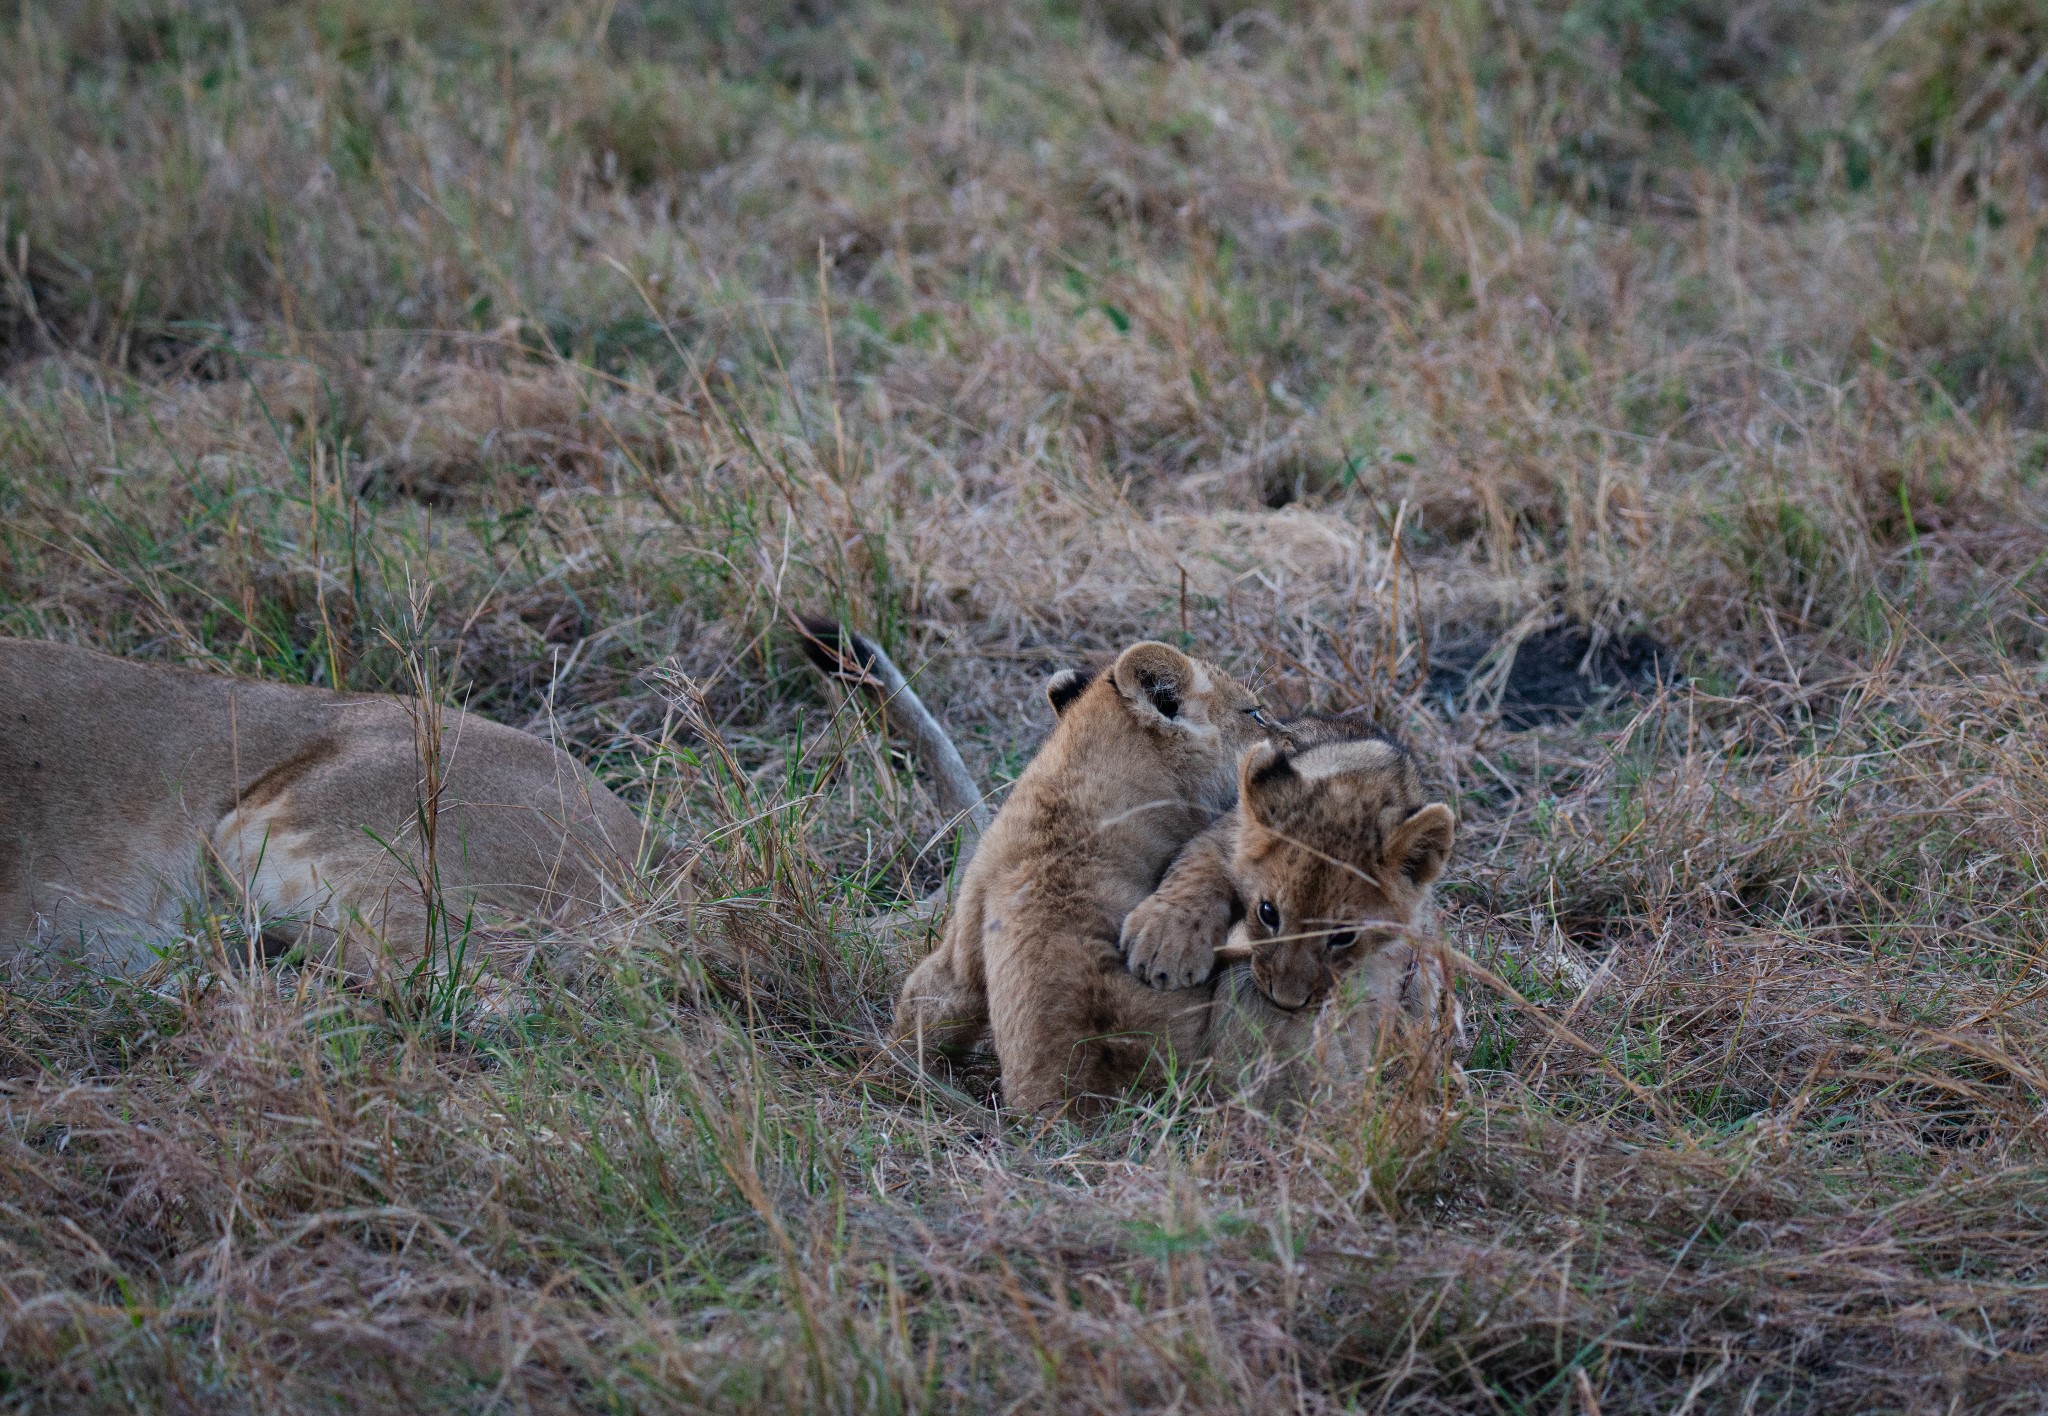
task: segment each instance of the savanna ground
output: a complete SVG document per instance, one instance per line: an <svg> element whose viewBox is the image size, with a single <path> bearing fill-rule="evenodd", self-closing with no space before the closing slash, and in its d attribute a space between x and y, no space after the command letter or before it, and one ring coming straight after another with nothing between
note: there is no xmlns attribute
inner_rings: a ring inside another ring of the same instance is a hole
<svg viewBox="0 0 2048 1416"><path fill-rule="evenodd" d="M151 989L77 979L0 994L0 1407L11 1409L2040 1410L2048 1377L2048 620L2047 10L2036 0L1880 4L1710 0L1085 0L313 0L12 0L0 14L0 630L283 681L434 692L561 741L694 849L697 906L650 880L644 947L540 979L524 1012L484 1027L427 986L369 998L223 964L240 949L233 891L196 906ZM945 874L931 798L801 663L785 617L824 608L878 634L998 789L1045 731L1044 674L1138 636L1186 638L1296 707L1357 708L1408 734L1463 817L1445 900L1449 936L1492 974L1462 985L1475 1041L1461 1081L1390 1080L1285 1125L1185 1096L1144 1102L1093 1128L1035 1128L875 1064L895 982L924 945L877 922ZM1519 712L1505 668L1525 640L1578 658L1653 641L1676 671L1578 717Z"/></svg>

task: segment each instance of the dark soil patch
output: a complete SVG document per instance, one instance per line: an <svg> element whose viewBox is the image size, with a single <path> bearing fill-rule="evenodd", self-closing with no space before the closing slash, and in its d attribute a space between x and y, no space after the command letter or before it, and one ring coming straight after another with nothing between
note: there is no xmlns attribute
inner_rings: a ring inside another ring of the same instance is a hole
<svg viewBox="0 0 2048 1416"><path fill-rule="evenodd" d="M1517 647L1498 700L1504 726L1518 730L1574 718L1585 712L1672 681L1677 671L1677 654L1671 648L1645 633L1605 639L1595 649L1590 633L1579 625L1565 625L1530 635ZM1474 676L1486 677L1493 666L1483 663L1494 645L1487 641L1469 641L1440 648L1428 683L1430 695L1449 706L1463 697Z"/></svg>

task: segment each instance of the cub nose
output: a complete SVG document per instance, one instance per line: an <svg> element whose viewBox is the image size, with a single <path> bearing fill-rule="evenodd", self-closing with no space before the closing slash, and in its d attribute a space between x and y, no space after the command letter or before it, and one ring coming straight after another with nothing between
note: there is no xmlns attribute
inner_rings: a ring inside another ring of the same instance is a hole
<svg viewBox="0 0 2048 1416"><path fill-rule="evenodd" d="M1331 976L1326 968L1312 974L1305 970L1295 970L1282 973L1271 980L1267 995L1275 1005L1289 1011L1295 1011L1321 1000L1329 990Z"/></svg>
<svg viewBox="0 0 2048 1416"><path fill-rule="evenodd" d="M1319 939L1296 939L1273 942L1255 956L1252 965L1252 979L1256 988L1273 1005L1287 1011L1295 1011L1320 1000L1334 982Z"/></svg>
<svg viewBox="0 0 2048 1416"><path fill-rule="evenodd" d="M1296 980L1280 980L1272 990L1271 999L1278 1006L1291 1011L1304 1007L1314 989Z"/></svg>

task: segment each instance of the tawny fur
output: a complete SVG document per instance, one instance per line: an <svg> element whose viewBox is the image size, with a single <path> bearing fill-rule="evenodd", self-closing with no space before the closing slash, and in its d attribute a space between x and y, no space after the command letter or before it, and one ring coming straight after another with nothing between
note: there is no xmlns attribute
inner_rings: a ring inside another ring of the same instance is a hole
<svg viewBox="0 0 2048 1416"><path fill-rule="evenodd" d="M1265 1098L1292 1087L1292 1066L1317 1044L1325 1001L1343 992L1349 1042L1366 1048L1392 1023L1457 1028L1457 1007L1444 959L1423 941L1432 923L1431 889L1450 851L1456 822L1448 806L1429 800L1411 755L1389 739L1347 737L1337 725L1312 720L1287 726L1288 744L1255 746L1241 766L1239 805L1185 848L1155 893L1128 915L1121 935L1130 971L1166 999L1210 998L1206 1030L1193 1045L1202 1062L1233 1079L1256 1067ZM1219 972L1219 953L1234 956Z"/></svg>
<svg viewBox="0 0 2048 1416"><path fill-rule="evenodd" d="M1183 1003L1145 988L1125 970L1117 943L1124 916L1153 890L1176 853L1233 803L1239 755L1268 734L1256 696L1217 667L1155 642L1125 649L1108 671L1092 677L1072 671L1054 677L1047 692L1060 716L1052 734L1019 779L964 873L957 902L940 946L908 976L899 998L895 1033L921 1053L963 1050L991 1034L1007 1105L1049 1112L1074 1099L1110 1096L1152 1063L1161 1031L1172 1031Z"/></svg>
<svg viewBox="0 0 2048 1416"><path fill-rule="evenodd" d="M240 889L269 944L301 943L357 976L410 967L480 923L479 949L495 927L579 923L623 901L642 859L657 854L636 814L566 754L530 735L461 711L442 711L436 734L416 703L387 696L336 693L128 661L70 645L0 638L0 964L70 957L102 972L138 973L182 927L184 905L202 894L208 859Z"/></svg>

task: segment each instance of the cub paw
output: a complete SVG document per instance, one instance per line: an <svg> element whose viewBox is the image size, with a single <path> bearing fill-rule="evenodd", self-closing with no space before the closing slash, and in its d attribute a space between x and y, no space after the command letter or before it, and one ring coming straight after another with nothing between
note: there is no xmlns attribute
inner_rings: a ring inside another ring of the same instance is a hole
<svg viewBox="0 0 2048 1416"><path fill-rule="evenodd" d="M1205 904L1196 908L1153 897L1141 902L1124 921L1119 941L1129 972L1146 985L1159 989L1188 988L1207 979L1215 967L1215 953L1227 937L1230 922L1228 906Z"/></svg>

